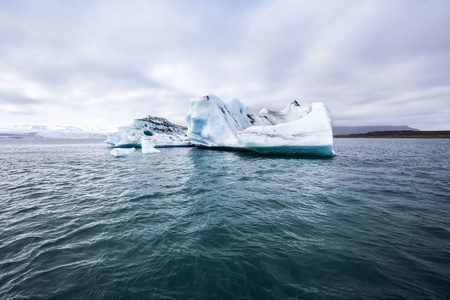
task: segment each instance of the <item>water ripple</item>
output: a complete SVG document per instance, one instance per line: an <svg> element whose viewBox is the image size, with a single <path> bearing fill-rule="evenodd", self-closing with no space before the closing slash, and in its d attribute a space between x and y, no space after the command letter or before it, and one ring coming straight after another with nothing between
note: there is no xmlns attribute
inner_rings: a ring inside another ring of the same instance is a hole
<svg viewBox="0 0 450 300"><path fill-rule="evenodd" d="M180 299L278 299L291 298L312 299L335 298L400 299L421 298L444 299L450 294L450 202L449 145L447 141L339 140L335 142L338 155L331 160L259 156L255 154L190 148L169 148L156 155L136 155L115 159L108 155L109 149L95 141L0 141L0 150L3 160L0 169L0 280L0 298L117 299L125 298Z"/></svg>

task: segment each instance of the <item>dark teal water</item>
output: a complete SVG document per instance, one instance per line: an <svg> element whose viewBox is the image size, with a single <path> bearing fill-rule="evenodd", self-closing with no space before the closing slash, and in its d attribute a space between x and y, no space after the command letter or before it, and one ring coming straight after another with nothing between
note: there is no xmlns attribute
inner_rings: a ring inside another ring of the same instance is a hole
<svg viewBox="0 0 450 300"><path fill-rule="evenodd" d="M247 299L450 299L450 140L354 139L337 139L334 146L338 156L331 159L309 159L259 156L255 154L185 148L160 149L162 153L114 158L100 141L0 141L0 299Z"/></svg>

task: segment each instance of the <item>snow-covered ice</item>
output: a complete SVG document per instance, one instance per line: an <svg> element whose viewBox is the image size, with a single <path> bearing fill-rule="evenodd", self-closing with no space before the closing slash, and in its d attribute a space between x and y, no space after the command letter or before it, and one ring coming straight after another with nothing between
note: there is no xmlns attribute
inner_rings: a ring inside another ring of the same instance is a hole
<svg viewBox="0 0 450 300"><path fill-rule="evenodd" d="M104 130L100 129L86 128L82 128L71 126L53 125L55 126L47 125L15 125L2 128L0 128L0 139L104 139L106 135Z"/></svg>
<svg viewBox="0 0 450 300"><path fill-rule="evenodd" d="M134 147L132 148L116 148L110 151L110 154L116 157L126 156L134 153L136 149Z"/></svg>
<svg viewBox="0 0 450 300"><path fill-rule="evenodd" d="M292 112L285 115L290 121L269 126L253 126L241 131L237 132L239 147L258 152L273 154L293 154L306 155L329 156L333 155L333 136L332 131L331 116L327 108L323 103L316 102L311 104L310 108L306 114L302 114L295 104L291 104L289 108ZM298 119L291 117L296 114L299 118Z"/></svg>
<svg viewBox="0 0 450 300"><path fill-rule="evenodd" d="M186 118L188 125L187 136L194 145L204 147L219 147L249 150L269 154L286 154L324 156L330 156L334 155L333 146L332 121L331 115L323 103L316 102L309 105L301 105L296 101L291 102L284 110L277 112L264 109L257 115L235 98L225 102L210 94L201 98L191 99L189 111Z"/></svg>

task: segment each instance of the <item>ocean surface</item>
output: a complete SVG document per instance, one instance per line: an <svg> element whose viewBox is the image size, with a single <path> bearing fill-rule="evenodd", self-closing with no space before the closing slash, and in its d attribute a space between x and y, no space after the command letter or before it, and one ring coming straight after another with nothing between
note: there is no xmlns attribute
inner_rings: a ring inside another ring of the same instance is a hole
<svg viewBox="0 0 450 300"><path fill-rule="evenodd" d="M102 141L82 140L0 140L0 299L392 299L450 299L450 140L410 139L335 139L336 157L316 159L262 156L250 153L186 148L167 148L156 154L143 155L138 151L133 155L117 158L109 154L110 149Z"/></svg>

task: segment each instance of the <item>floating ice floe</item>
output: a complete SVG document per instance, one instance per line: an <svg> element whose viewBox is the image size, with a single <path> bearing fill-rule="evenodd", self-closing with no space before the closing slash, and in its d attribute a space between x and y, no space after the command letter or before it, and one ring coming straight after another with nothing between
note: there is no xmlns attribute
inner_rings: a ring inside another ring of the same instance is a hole
<svg viewBox="0 0 450 300"><path fill-rule="evenodd" d="M217 97L211 94L204 97L190 100L190 108L186 119L188 123L187 135L193 145L203 147L216 147L248 150L268 154L278 154L324 156L334 156L333 146L332 119L327 107L322 103L316 102L309 105L301 105L296 101L291 102L284 110L277 112L264 109L256 114L243 105L238 99L234 98L224 102Z"/></svg>
<svg viewBox="0 0 450 300"><path fill-rule="evenodd" d="M133 125L118 128L116 132L108 134L108 138L105 142L114 147L141 147L141 142L144 138L154 147L167 147L188 146L192 145L186 135L187 128L170 122L167 119L163 118L149 116L145 118L134 120Z"/></svg>
<svg viewBox="0 0 450 300"><path fill-rule="evenodd" d="M134 153L136 149L134 147L132 148L116 148L110 151L110 154L116 157L126 156Z"/></svg>
<svg viewBox="0 0 450 300"><path fill-rule="evenodd" d="M160 152L160 150L154 148L154 145L152 141L147 139L142 139L141 142L142 152L143 154L156 153Z"/></svg>

